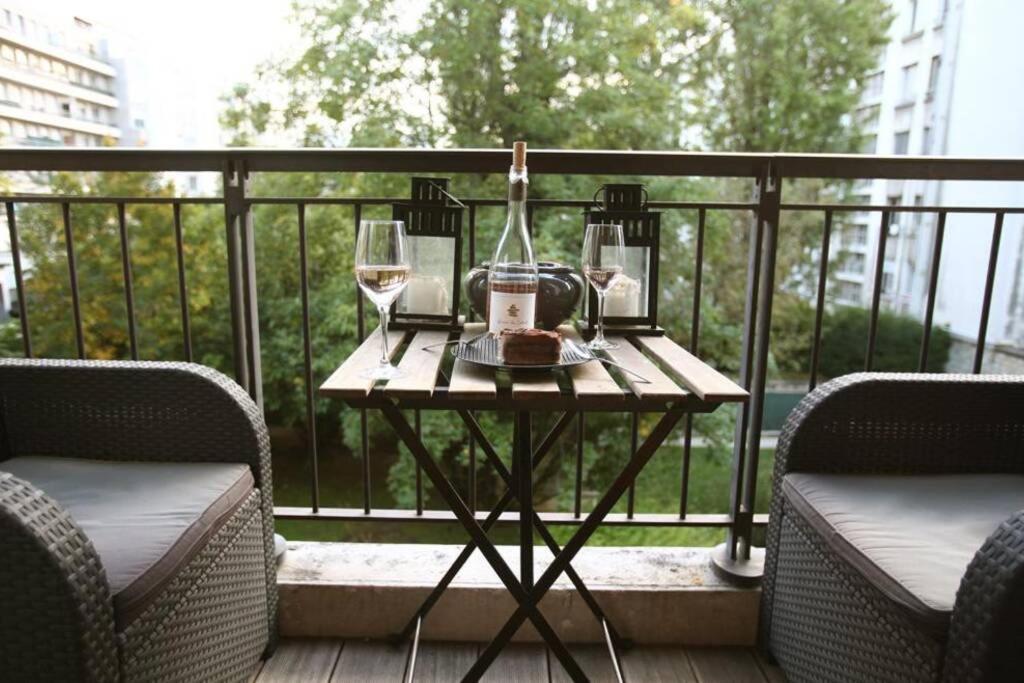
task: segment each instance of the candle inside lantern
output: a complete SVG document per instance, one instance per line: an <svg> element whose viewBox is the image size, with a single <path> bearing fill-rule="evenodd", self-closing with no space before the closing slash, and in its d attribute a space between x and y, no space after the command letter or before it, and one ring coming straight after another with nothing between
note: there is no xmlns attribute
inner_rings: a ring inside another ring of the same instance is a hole
<svg viewBox="0 0 1024 683"><path fill-rule="evenodd" d="M622 274L618 280L607 292L605 296L604 315L610 317L636 317L640 315L640 304L641 284L640 280Z"/></svg>
<svg viewBox="0 0 1024 683"><path fill-rule="evenodd" d="M410 280L404 294L403 309L408 314L449 315L449 297L445 279L439 276L413 275Z"/></svg>

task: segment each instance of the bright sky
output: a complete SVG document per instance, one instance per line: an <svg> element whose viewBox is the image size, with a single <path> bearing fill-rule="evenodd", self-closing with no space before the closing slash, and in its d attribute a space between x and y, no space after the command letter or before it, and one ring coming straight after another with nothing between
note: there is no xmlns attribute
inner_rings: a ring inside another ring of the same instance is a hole
<svg viewBox="0 0 1024 683"><path fill-rule="evenodd" d="M144 113L150 147L213 147L222 145L217 118L220 108L219 97L238 82L251 80L256 66L271 58L287 54L297 43L297 28L288 21L291 11L291 0L176 0L172 2L157 2L150 0L45 0L45 11L49 14L80 16L113 36L112 53L125 52L128 72L126 76L133 108Z"/></svg>

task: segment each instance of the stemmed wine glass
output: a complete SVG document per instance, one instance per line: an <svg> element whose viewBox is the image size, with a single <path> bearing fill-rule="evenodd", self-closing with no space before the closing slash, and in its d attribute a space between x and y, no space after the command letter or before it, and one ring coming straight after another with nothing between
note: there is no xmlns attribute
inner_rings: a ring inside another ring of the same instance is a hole
<svg viewBox="0 0 1024 683"><path fill-rule="evenodd" d="M598 296L598 323L596 337L587 344L587 348L593 350L617 348L617 345L606 340L604 336L604 304L607 291L616 284L622 274L625 261L624 236L622 226L611 224L588 224L585 233L582 260L582 268L584 275Z"/></svg>
<svg viewBox="0 0 1024 683"><path fill-rule="evenodd" d="M400 376L401 372L390 362L387 330L388 308L407 285L411 274L411 269L404 223L400 221L380 220L362 220L360 224L355 256L355 271L358 285L378 310L380 318L380 329L382 334L381 357L378 365L364 370L360 376L373 379L390 379Z"/></svg>

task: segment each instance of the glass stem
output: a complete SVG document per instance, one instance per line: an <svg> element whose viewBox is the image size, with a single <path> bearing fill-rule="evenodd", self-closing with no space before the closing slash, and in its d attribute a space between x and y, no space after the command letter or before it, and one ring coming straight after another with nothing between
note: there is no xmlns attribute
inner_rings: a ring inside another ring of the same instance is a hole
<svg viewBox="0 0 1024 683"><path fill-rule="evenodd" d="M380 365L385 366L390 365L389 354L388 331L388 312L386 306L378 306L378 311L380 319L380 328L382 333L381 354Z"/></svg>
<svg viewBox="0 0 1024 683"><path fill-rule="evenodd" d="M598 324L596 340L599 343L604 343L605 340L604 335L604 310L605 298L604 293L598 293Z"/></svg>

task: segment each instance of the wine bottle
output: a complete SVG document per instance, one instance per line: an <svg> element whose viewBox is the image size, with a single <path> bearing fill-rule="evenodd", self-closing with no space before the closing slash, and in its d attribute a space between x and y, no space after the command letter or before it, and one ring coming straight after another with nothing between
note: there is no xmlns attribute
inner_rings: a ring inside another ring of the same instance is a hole
<svg viewBox="0 0 1024 683"><path fill-rule="evenodd" d="M514 142L513 161L509 174L509 191L507 220L492 257L488 277L488 331L493 335L505 330L525 329L534 327L537 294L539 281L538 268L527 226L527 213L526 202L528 181L526 163L526 142Z"/></svg>

